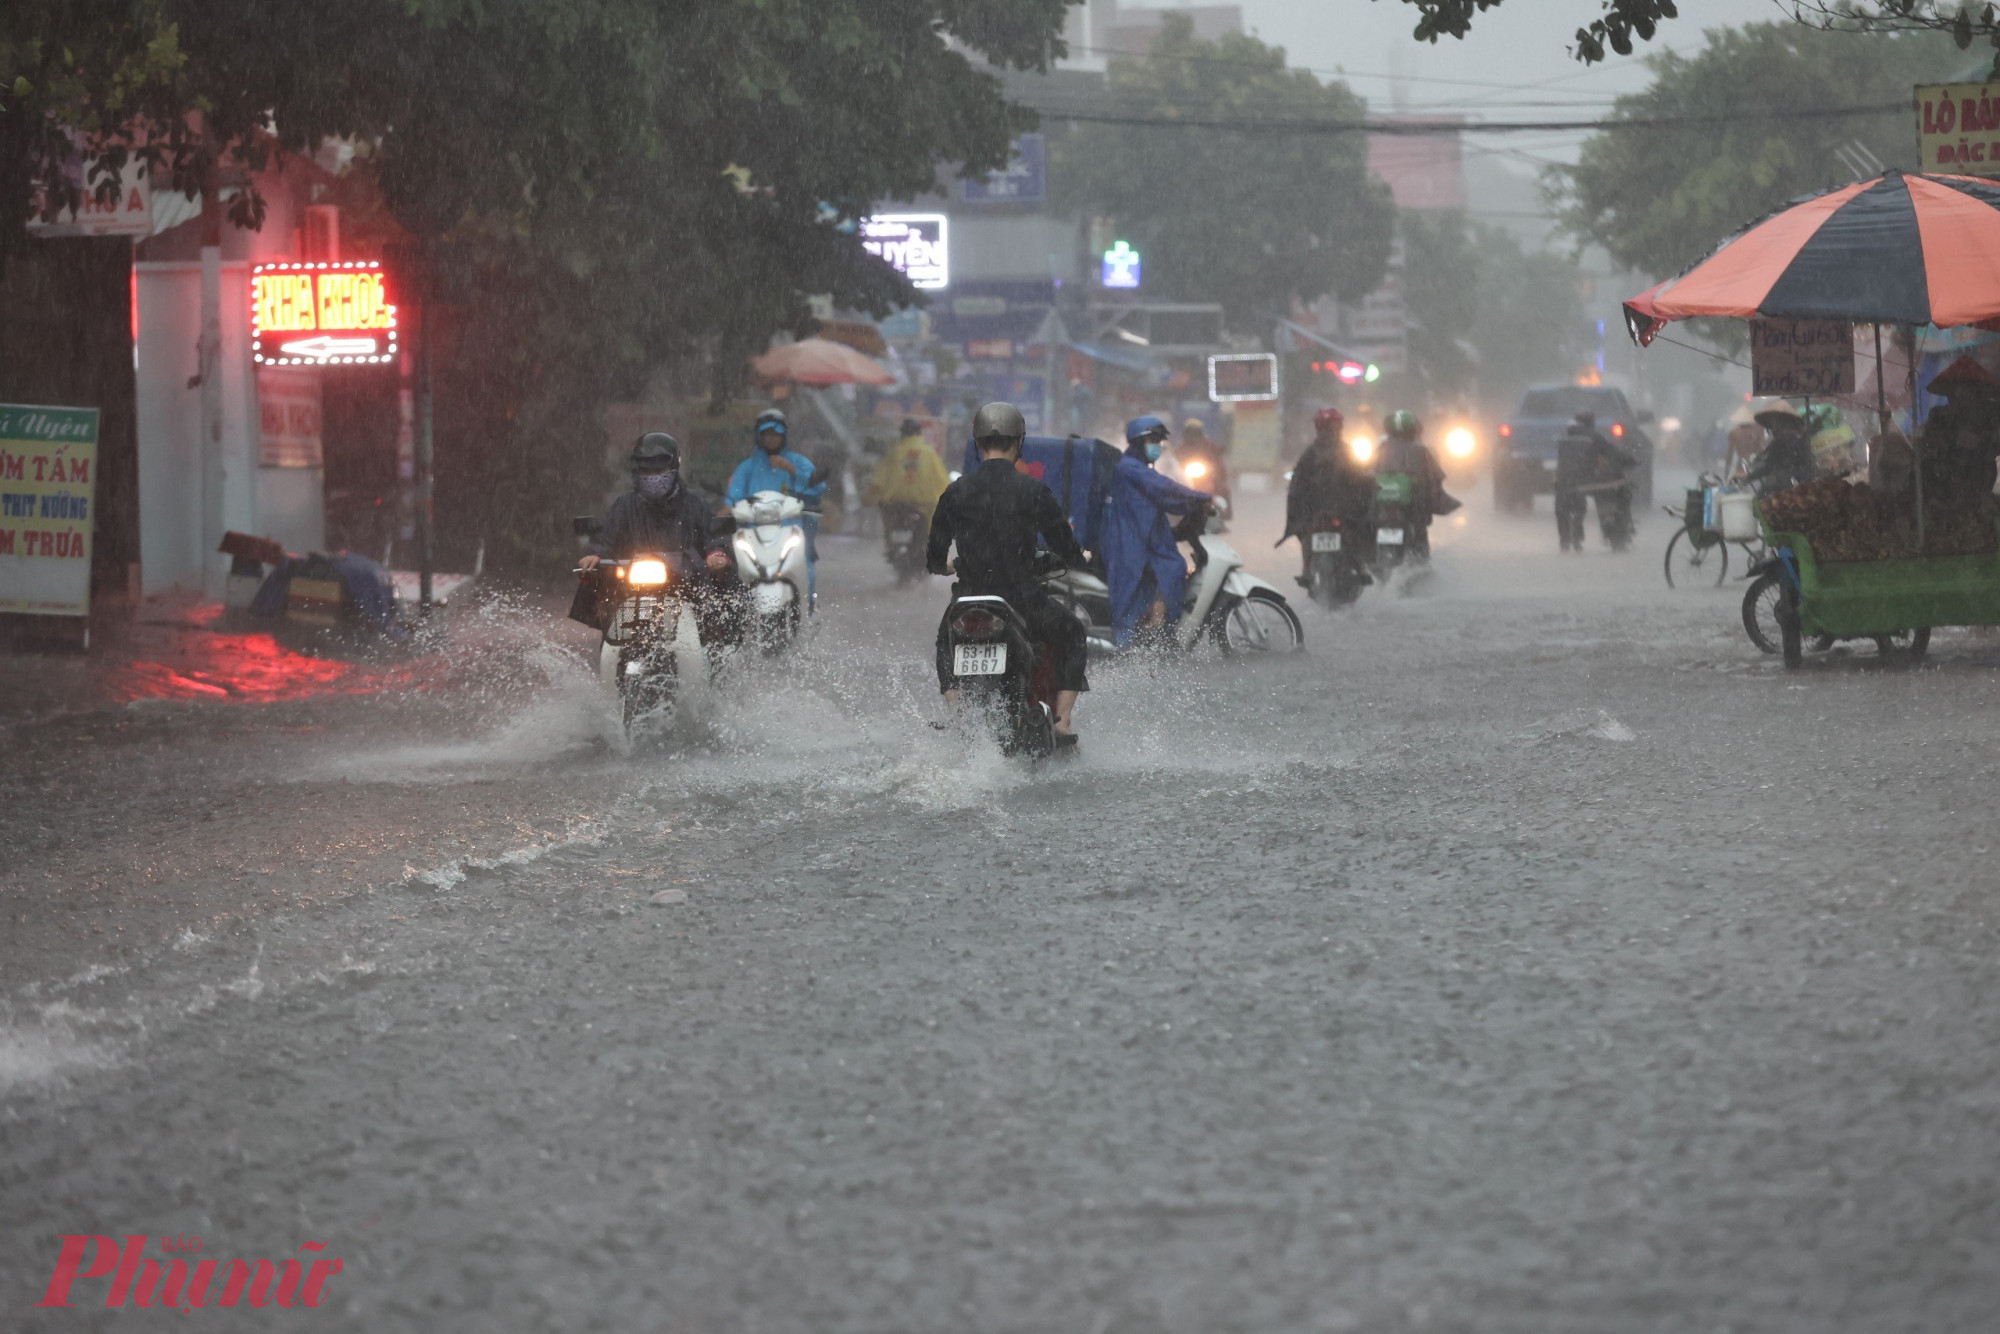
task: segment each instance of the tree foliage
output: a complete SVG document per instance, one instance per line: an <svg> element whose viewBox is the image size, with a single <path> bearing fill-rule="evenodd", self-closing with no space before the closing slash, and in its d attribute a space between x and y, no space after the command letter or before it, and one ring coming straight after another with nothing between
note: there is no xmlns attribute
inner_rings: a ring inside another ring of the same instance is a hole
<svg viewBox="0 0 2000 1334"><path fill-rule="evenodd" d="M1602 15L1575 30L1571 53L1586 63L1604 60L1607 48L1620 55L1631 55L1636 41L1651 41L1661 22L1679 17L1674 0L1602 0ZM1475 15L1499 7L1503 0L1404 0L1418 9L1420 17L1413 35L1419 40L1435 44L1442 35L1463 38L1470 28Z"/></svg>
<svg viewBox="0 0 2000 1334"><path fill-rule="evenodd" d="M1854 144L1889 166L1910 161L1915 136L1907 101L1912 84L1948 78L1962 60L1949 40L1931 33L1836 35L1785 22L1710 31L1703 49L1688 56L1665 50L1648 57L1654 81L1645 91L1619 98L1609 119L1649 122L1601 132L1584 143L1576 166L1552 168L1546 182L1566 229L1581 242L1595 242L1626 268L1664 278L1692 264L1742 225L1802 194L1854 178L1841 156ZM1819 118L1773 117L1766 114L1827 105L1889 106L1879 114ZM1703 123L1681 127L1655 122L1694 115Z"/></svg>
<svg viewBox="0 0 2000 1334"><path fill-rule="evenodd" d="M1308 301L1329 291L1352 299L1372 288L1382 275L1391 244L1395 209L1386 188L1367 174L1365 136L1358 134L1262 136L1212 128L1100 123L1083 125L1054 149L1059 203L1114 220L1120 233L1143 254L1149 295L1222 303L1233 323L1285 314L1293 297ZM1344 84L1323 85L1309 72L1287 69L1283 50L1235 33L1213 43L1197 39L1187 16L1167 13L1147 59L1113 59L1107 75L1109 95L1125 116L1146 121L1285 115L1324 121L1361 121L1363 106Z"/></svg>

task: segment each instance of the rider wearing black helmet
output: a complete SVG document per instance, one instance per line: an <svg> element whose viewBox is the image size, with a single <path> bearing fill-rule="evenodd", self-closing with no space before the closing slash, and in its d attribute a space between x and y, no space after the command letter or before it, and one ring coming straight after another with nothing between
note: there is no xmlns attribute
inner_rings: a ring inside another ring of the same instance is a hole
<svg viewBox="0 0 2000 1334"><path fill-rule="evenodd" d="M939 498L927 544L927 567L933 574L958 574L952 595L1000 595L1022 616L1031 639L1051 652L1057 693L1055 731L1073 736L1072 717L1078 693L1088 689L1085 672L1086 652L1082 625L1042 590L1033 570L1038 536L1061 560L1079 568L1085 560L1061 504L1047 485L1017 468L1027 430L1022 414L1013 405L997 401L981 407L973 417L972 431L981 461L979 467L951 483ZM953 678L947 627L941 620L937 641L937 666L941 689L950 696ZM947 559L954 541L958 546L955 566Z"/></svg>
<svg viewBox="0 0 2000 1334"><path fill-rule="evenodd" d="M589 570L601 559L626 559L643 552L682 553L706 580L697 590L704 643L737 642L743 633L738 609L742 590L726 533L712 512L684 483L681 474L681 450L670 434L655 431L641 434L627 457L634 489L618 497L607 510L589 551L578 564Z"/></svg>

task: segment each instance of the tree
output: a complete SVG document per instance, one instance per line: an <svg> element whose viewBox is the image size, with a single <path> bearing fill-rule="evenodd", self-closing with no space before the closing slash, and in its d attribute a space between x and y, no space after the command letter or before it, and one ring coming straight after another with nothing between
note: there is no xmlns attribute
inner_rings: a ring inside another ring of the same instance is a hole
<svg viewBox="0 0 2000 1334"><path fill-rule="evenodd" d="M1851 176L1839 154L1853 143L1887 164L1908 160L1914 140L1908 101L1911 84L1945 78L1961 60L1950 41L1932 34L1832 34L1784 22L1711 31L1704 49L1690 56L1663 50L1647 58L1655 79L1648 90L1619 98L1609 118L1642 123L1605 130L1585 142L1576 166L1551 168L1546 182L1566 230L1582 242L1599 243L1622 267L1661 277L1681 271L1747 222L1794 198ZM1836 94L1842 103L1887 108L1872 114L1821 118L1769 117L1763 111L1826 105ZM1681 127L1657 122L1698 115L1703 123Z"/></svg>
<svg viewBox="0 0 2000 1334"><path fill-rule="evenodd" d="M1603 60L1607 46L1621 56L1633 53L1634 40L1651 41L1661 21L1679 17L1673 0L1602 0L1603 15L1576 30L1571 52L1586 64ZM1418 9L1421 15L1413 35L1419 40L1435 44L1440 36L1465 37L1476 14L1499 7L1503 0L1404 0Z"/></svg>
<svg viewBox="0 0 2000 1334"><path fill-rule="evenodd" d="M1436 214L1404 212L1400 223L1405 259L1401 288L1408 322L1406 337L1410 371L1427 399L1460 399L1470 393L1476 368L1468 337L1479 308L1479 281L1484 262L1464 213L1456 211Z"/></svg>
<svg viewBox="0 0 2000 1334"><path fill-rule="evenodd" d="M1087 123L1056 147L1053 174L1059 204L1114 219L1120 235L1140 249L1148 293L1186 300L1219 301L1238 326L1288 313L1292 298L1309 301L1330 291L1352 300L1372 288L1383 273L1392 240L1394 208L1385 186L1367 175L1365 136L1358 134L1263 136L1213 128ZM1308 72L1286 69L1284 51L1240 34L1211 43L1197 39L1187 16L1168 12L1146 60L1113 59L1107 75L1109 97L1134 121L1216 118L1255 112L1359 123L1363 107L1345 84L1323 85Z"/></svg>

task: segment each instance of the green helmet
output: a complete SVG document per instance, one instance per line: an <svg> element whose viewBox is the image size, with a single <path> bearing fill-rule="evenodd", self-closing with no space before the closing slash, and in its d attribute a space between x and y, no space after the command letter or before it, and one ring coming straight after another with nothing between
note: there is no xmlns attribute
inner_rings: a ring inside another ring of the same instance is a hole
<svg viewBox="0 0 2000 1334"><path fill-rule="evenodd" d="M1383 424L1384 434L1401 438L1413 438L1421 434L1421 423L1415 414L1407 410L1398 409L1387 416Z"/></svg>

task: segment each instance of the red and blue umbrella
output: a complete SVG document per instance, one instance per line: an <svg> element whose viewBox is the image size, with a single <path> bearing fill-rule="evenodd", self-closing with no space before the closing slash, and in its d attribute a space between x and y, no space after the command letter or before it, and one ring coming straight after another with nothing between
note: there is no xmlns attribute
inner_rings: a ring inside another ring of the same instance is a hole
<svg viewBox="0 0 2000 1334"><path fill-rule="evenodd" d="M1891 169L1881 176L1805 197L1749 225L1692 268L1624 303L1628 328L1641 344L1649 343L1667 322L1696 317L1815 319L1947 327L2000 322L2000 182L1970 177L1910 174Z"/></svg>

